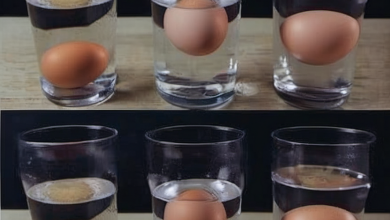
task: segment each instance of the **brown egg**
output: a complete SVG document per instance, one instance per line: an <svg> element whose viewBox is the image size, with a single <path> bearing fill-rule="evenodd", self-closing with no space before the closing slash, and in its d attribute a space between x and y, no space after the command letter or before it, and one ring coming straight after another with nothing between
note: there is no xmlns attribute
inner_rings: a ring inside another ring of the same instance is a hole
<svg viewBox="0 0 390 220"><path fill-rule="evenodd" d="M46 51L41 58L41 66L40 64L41 71L46 80L47 80L54 85L60 88L75 88L84 86L93 81L101 75L107 67L109 60L109 53L104 47L94 43L77 41L75 42L71 42L60 44Z"/></svg>
<svg viewBox="0 0 390 220"><path fill-rule="evenodd" d="M204 9L209 8L216 7L216 3L211 0L180 0L176 5L176 7L180 8L195 9Z"/></svg>
<svg viewBox="0 0 390 220"><path fill-rule="evenodd" d="M195 56L201 56L210 54L217 50L223 43L226 37L228 29L228 17L224 8L215 7L213 2L209 0L181 0L176 6L175 8L170 8L165 12L164 21L164 27L166 35L173 45L184 53Z"/></svg>
<svg viewBox="0 0 390 220"><path fill-rule="evenodd" d="M208 192L204 190L200 189L192 189L184 192L179 195L175 200L168 202L165 208L164 215L164 220L226 220L226 212L224 207L222 203L214 196Z"/></svg>
<svg viewBox="0 0 390 220"><path fill-rule="evenodd" d="M313 65L324 65L336 62L347 55L357 44L360 32L360 26L356 19L341 13L330 11L307 11L290 16L286 19L281 26L280 30L281 40L288 51L296 58L302 62Z"/></svg>
<svg viewBox="0 0 390 220"><path fill-rule="evenodd" d="M353 214L343 209L331 206L323 205L312 205L310 206L305 206L298 208L292 210L286 213L282 219L283 220L356 220L356 219Z"/></svg>

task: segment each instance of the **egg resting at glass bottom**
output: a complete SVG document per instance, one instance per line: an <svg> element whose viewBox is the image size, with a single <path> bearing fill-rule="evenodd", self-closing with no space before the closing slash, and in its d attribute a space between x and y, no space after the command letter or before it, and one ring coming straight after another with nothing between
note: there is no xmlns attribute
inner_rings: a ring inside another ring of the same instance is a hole
<svg viewBox="0 0 390 220"><path fill-rule="evenodd" d="M108 65L109 61L109 53L103 46L94 43L79 41L68 42L57 45L51 48L44 53L41 59L41 64L40 66L42 74L45 78L48 81L56 87L68 89L82 87L95 80L104 72Z"/></svg>
<svg viewBox="0 0 390 220"><path fill-rule="evenodd" d="M308 11L296 14L289 17L283 22L280 28L280 37L286 49L296 58L304 63L312 65L325 65L333 63L345 57L357 44L360 33L360 25L357 20L347 15L341 13L330 11Z"/></svg>
<svg viewBox="0 0 390 220"><path fill-rule="evenodd" d="M228 31L228 18L224 8L193 9L177 8L170 8L166 10L164 18L164 26L166 35L173 45L184 53L195 56L201 56L210 54L215 51L221 46L225 39Z"/></svg>

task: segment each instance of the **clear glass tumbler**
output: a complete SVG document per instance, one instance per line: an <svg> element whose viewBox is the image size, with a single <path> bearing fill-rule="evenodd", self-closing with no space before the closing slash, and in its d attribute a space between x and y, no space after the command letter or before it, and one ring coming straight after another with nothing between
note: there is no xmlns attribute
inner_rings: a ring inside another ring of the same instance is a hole
<svg viewBox="0 0 390 220"><path fill-rule="evenodd" d="M113 95L117 78L115 60L115 44L117 15L116 10L116 0L26 0L29 15L31 23L35 46L41 74L40 81L42 90L45 96L52 102L60 106L75 107L92 105L101 103L107 100Z"/></svg>
<svg viewBox="0 0 390 220"><path fill-rule="evenodd" d="M361 25L367 0L350 0L346 1L334 0L273 0L274 44L274 69L273 74L275 90L284 101L293 106L306 109L331 109L341 106L348 98L352 87L356 63L356 52L361 30Z"/></svg>
<svg viewBox="0 0 390 220"><path fill-rule="evenodd" d="M216 220L237 219L241 212L241 196L244 185L244 152L243 148L244 132L232 128L212 126L189 126L168 127L147 132L146 137L147 141L148 177L148 182L152 196L153 216L155 220L177 220L188 219L197 220L212 219Z"/></svg>
<svg viewBox="0 0 390 220"><path fill-rule="evenodd" d="M320 216L333 216L337 219L362 220L366 201L370 188L369 165L370 149L375 140L375 136L368 132L353 129L330 127L293 127L276 130L272 133L274 148L272 170L273 192L273 212L274 220L305 219L316 219Z"/></svg>
<svg viewBox="0 0 390 220"><path fill-rule="evenodd" d="M237 60L239 29L239 23L241 15L241 0L151 0L154 31L154 72L156 81L157 91L164 100L173 105L189 109L211 109L224 106L233 99L237 72Z"/></svg>
<svg viewBox="0 0 390 220"><path fill-rule="evenodd" d="M20 136L19 147L19 164L20 174L32 220L75 220L117 220L117 215L116 195L117 191L116 151L115 142L117 135L117 130L99 126L74 126L70 125L41 128L25 132Z"/></svg>

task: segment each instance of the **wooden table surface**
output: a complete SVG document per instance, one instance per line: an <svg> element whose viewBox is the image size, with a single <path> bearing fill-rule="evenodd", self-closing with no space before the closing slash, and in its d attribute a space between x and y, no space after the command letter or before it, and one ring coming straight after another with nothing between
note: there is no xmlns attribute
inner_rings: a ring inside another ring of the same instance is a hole
<svg viewBox="0 0 390 220"><path fill-rule="evenodd" d="M116 94L108 101L98 106L84 107L79 109L142 110L167 110L180 109L167 103L159 97L156 91L154 82L152 58L152 24L151 19L146 17L140 18L129 17L118 19L117 41L117 70L120 80L117 86ZM40 89L38 68L29 20L27 17L20 18L0 17L0 41L0 108L4 110L55 109L70 109L57 106L46 100ZM272 86L272 19L243 18L241 24L239 63L239 78L236 88L237 94L233 102L223 109L230 110L293 110L296 109L284 103L275 93ZM362 33L358 49L357 66L353 89L349 100L340 108L351 110L385 110L390 109L390 19L368 19L363 22Z"/></svg>
<svg viewBox="0 0 390 220"><path fill-rule="evenodd" d="M4 220L31 220L31 218L28 210L1 210L1 219ZM136 213L138 214L132 213L122 213L118 215L118 220L153 220L152 214L150 213L140 213L142 214ZM261 213L245 212L240 215L240 220L272 220L272 214L270 213ZM365 220L389 220L390 218L390 214L365 214L364 219Z"/></svg>

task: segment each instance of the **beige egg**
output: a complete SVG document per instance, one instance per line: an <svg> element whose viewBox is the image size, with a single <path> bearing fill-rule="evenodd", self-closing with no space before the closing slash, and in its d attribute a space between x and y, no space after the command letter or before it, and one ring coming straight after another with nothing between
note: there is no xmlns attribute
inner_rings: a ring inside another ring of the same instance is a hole
<svg viewBox="0 0 390 220"><path fill-rule="evenodd" d="M222 203L215 197L207 191L200 189L191 189L193 190L188 190L180 194L177 198L172 201L168 202L165 208L164 215L164 220L226 220L226 212L224 207Z"/></svg>
<svg viewBox="0 0 390 220"><path fill-rule="evenodd" d="M84 86L93 81L97 78L104 72L108 65L109 59L109 52L102 46L94 43L77 41L75 42L69 42L57 45L51 48L44 53L41 59L41 64L40 66L42 74L48 82L60 88L75 88Z"/></svg>
<svg viewBox="0 0 390 220"><path fill-rule="evenodd" d="M64 203L77 202L86 201L92 198L94 194L94 190L90 187L90 185L84 182L75 180L74 181L70 180L68 181L60 181L55 184L48 185L47 190L45 193L52 201Z"/></svg>
<svg viewBox="0 0 390 220"><path fill-rule="evenodd" d="M71 8L79 6L85 6L89 4L91 0L49 0L50 4L53 6L59 7L62 8Z"/></svg>
<svg viewBox="0 0 390 220"><path fill-rule="evenodd" d="M282 220L356 220L356 219L353 214L343 209L336 207L324 205L313 205L309 206L305 206L294 209L288 212L283 216Z"/></svg>
<svg viewBox="0 0 390 220"><path fill-rule="evenodd" d="M221 46L225 39L228 31L228 17L224 8L215 7L214 3L209 0L182 0L175 6L177 7L167 9L164 16L164 27L166 35L173 45L181 51L187 54L195 56L201 56L210 54L217 50Z"/></svg>
<svg viewBox="0 0 390 220"><path fill-rule="evenodd" d="M357 20L347 15L338 12L317 10L319 11L308 11L296 14L289 17L281 24L280 33L281 39L286 49L296 58L302 62L313 65L324 65L333 63L345 57L357 44L360 32L360 26Z"/></svg>

